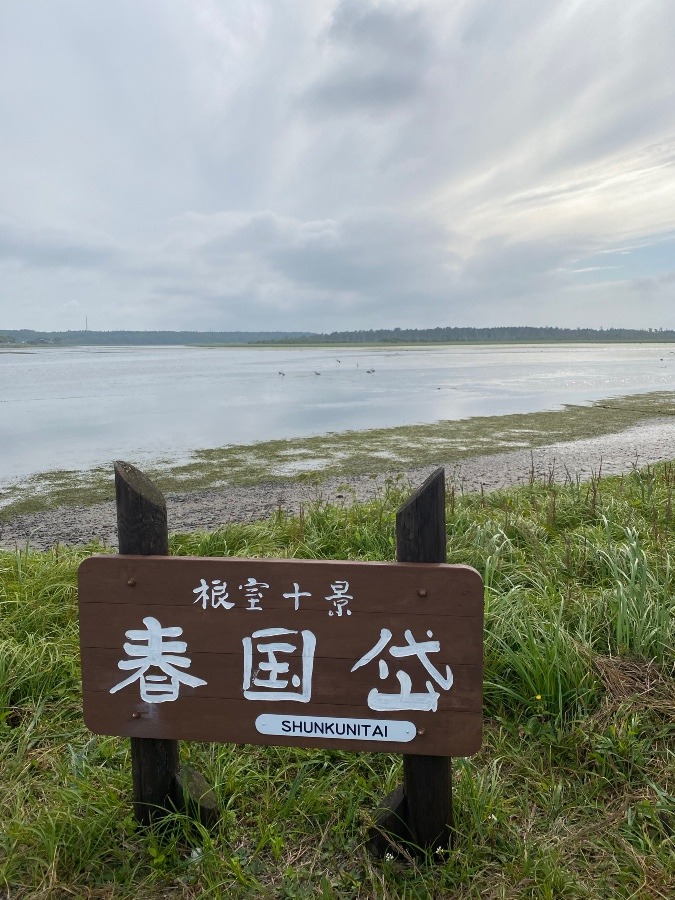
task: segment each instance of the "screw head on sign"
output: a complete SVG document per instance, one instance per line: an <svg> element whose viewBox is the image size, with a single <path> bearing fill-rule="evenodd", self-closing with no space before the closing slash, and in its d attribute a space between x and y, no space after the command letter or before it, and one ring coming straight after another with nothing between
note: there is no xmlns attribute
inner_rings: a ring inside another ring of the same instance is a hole
<svg viewBox="0 0 675 900"><path fill-rule="evenodd" d="M423 588L419 588L417 591L418 596L421 597L426 597L427 595L427 590Z"/></svg>
<svg viewBox="0 0 675 900"><path fill-rule="evenodd" d="M135 710L132 714L132 718L135 719L141 718L139 717L141 716L140 712L136 711Z"/></svg>
<svg viewBox="0 0 675 900"><path fill-rule="evenodd" d="M417 729L417 734L420 736L424 735L425 731L425 727L421 727Z"/></svg>
<svg viewBox="0 0 675 900"><path fill-rule="evenodd" d="M128 587L132 587L136 585L136 580L133 578L129 578L127 582Z"/></svg>

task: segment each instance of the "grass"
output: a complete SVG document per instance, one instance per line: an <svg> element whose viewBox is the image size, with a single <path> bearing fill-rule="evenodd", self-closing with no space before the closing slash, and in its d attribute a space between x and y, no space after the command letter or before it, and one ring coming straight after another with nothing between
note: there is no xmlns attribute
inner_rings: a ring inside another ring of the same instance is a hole
<svg viewBox="0 0 675 900"><path fill-rule="evenodd" d="M655 392L598 401L584 406L566 406L559 410L534 413L481 417L385 429L332 433L313 437L276 440L195 451L187 461L164 460L142 468L164 492L203 490L226 485L256 485L261 481L278 482L294 477L316 479L387 473L436 464L441 460L447 465L472 456L539 447L561 441L602 437L655 418L675 415L675 393ZM17 515L65 506L86 505L114 499L110 465L85 471L55 470L0 487L0 525Z"/></svg>
<svg viewBox="0 0 675 900"><path fill-rule="evenodd" d="M10 898L181 898L204 897L339 898L673 898L675 891L675 605L673 592L675 463L620 477L562 484L540 483L485 495L448 494L447 519L449 561L472 564L483 574L486 586L485 677L485 743L479 755L454 762L456 845L435 858L373 860L363 844L377 802L402 778L400 756L249 746L182 744L183 757L210 780L221 802L220 824L210 831L178 814L167 832L138 829L130 813L130 763L128 741L87 733L80 712L75 575L78 563L96 548L0 554L0 894ZM404 493L392 482L378 501L346 508L317 504L297 518L278 515L263 523L228 526L214 533L173 536L174 554L393 559L394 515Z"/></svg>

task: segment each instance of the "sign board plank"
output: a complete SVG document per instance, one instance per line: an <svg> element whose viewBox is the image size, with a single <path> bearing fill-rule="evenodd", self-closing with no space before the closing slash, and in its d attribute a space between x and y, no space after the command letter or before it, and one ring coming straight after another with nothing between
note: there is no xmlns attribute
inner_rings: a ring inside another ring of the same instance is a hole
<svg viewBox="0 0 675 900"><path fill-rule="evenodd" d="M470 567L430 564L170 557L108 556L88 558L79 569L80 633L85 723L94 732L124 736L285 745L452 756L466 756L480 749L482 734L482 683L483 587L479 574Z"/></svg>

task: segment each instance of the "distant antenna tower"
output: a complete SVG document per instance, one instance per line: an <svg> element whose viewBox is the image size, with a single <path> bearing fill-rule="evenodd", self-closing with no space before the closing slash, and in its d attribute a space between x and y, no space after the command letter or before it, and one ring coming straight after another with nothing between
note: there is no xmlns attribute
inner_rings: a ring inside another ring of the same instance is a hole
<svg viewBox="0 0 675 900"><path fill-rule="evenodd" d="M88 331L88 318L89 317L85 316L85 331Z"/></svg>

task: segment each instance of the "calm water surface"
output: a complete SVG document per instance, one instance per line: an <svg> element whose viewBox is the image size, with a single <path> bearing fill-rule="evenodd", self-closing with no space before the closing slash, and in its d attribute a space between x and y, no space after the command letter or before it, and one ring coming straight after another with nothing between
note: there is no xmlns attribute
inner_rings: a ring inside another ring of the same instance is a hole
<svg viewBox="0 0 675 900"><path fill-rule="evenodd" d="M46 469L81 469L123 457L140 465L158 459L187 457L194 449L308 435L495 414L537 411L619 395L675 389L675 345L531 345L404 349L311 348L297 349L217 349L173 347L30 349L0 353L0 485Z"/></svg>

